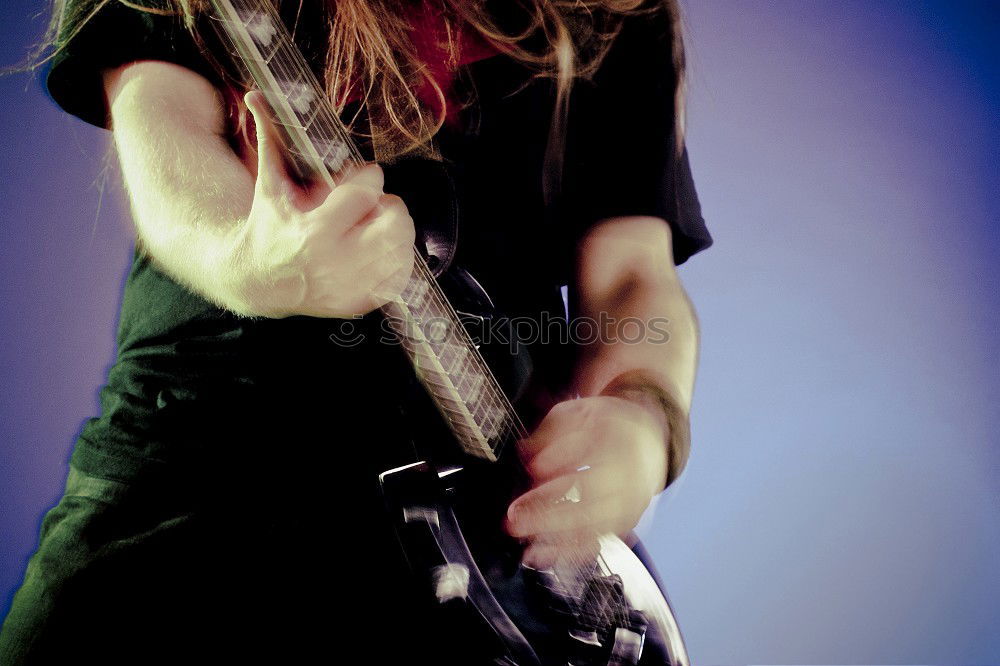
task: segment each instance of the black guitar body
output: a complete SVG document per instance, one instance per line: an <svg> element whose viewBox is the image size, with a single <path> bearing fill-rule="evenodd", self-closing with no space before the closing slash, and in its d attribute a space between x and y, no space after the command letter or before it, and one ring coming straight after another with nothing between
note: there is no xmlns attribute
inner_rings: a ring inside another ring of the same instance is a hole
<svg viewBox="0 0 1000 666"><path fill-rule="evenodd" d="M602 539L600 556L595 559L584 583L561 580L557 571L540 571L521 565L523 545L503 532L503 519L511 500L528 487L512 440L494 463L462 455L450 441L421 452L425 460L384 472L380 478L386 507L409 566L427 595L428 611L439 616L433 624L443 629L435 642L462 656L462 664L505 664L521 666L643 666L688 664L683 642L668 601L655 577L628 545L613 536ZM471 276L456 266L437 278L475 342L482 327L500 320L487 296ZM531 366L526 352L506 344L478 348L509 396L518 396L528 382ZM448 439L447 428L441 428L441 439Z"/></svg>
<svg viewBox="0 0 1000 666"><path fill-rule="evenodd" d="M386 505L411 569L425 589L430 611L439 617L434 624L442 629L439 644L462 655L467 664L513 664L524 666L674 665L687 663L680 634L670 608L655 579L636 556L622 541L610 538L602 542L601 560L607 572L596 571L586 594L596 600L579 618L549 574L520 565L521 544L505 535L500 528L510 489L496 465L472 464L468 467L439 469L425 462L385 472L381 477Z"/></svg>

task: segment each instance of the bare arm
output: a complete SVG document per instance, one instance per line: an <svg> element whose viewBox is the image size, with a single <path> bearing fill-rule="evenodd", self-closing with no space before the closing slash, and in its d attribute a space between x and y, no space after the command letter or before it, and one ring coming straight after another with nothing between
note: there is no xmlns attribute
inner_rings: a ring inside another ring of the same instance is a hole
<svg viewBox="0 0 1000 666"><path fill-rule="evenodd" d="M198 74L177 65L156 61L143 61L105 72L105 79L115 143L130 197L138 234L146 250L178 280L224 307L235 307L221 269L233 258L237 230L248 216L253 197L254 176L225 141L222 98L214 86Z"/></svg>
<svg viewBox="0 0 1000 666"><path fill-rule="evenodd" d="M603 342L585 346L576 375L576 391L583 397L557 404L523 445L528 467L537 487L516 500L508 513L511 533L534 539L525 559L545 567L562 552L554 544L583 543L594 533L614 532L622 535L632 529L653 497L663 488L670 468L676 473L682 460L671 461L667 441L671 436L671 422L658 395L664 397L685 423L690 408L698 350L698 332L695 314L673 266L670 229L662 219L650 217L624 217L605 220L591 231L579 247L577 289L581 316L609 322ZM568 496L580 501L559 501ZM651 391L622 387L648 387Z"/></svg>
<svg viewBox="0 0 1000 666"><path fill-rule="evenodd" d="M587 345L577 371L577 390L582 395L617 395L645 405L658 419L669 443L666 482L674 480L686 462L689 446L688 422L697 364L699 334L696 315L673 264L671 229L662 219L651 217L625 217L605 221L591 232L581 246L578 280L582 315L595 318L605 314L611 322L609 344Z"/></svg>
<svg viewBox="0 0 1000 666"><path fill-rule="evenodd" d="M413 226L402 200L382 192L382 171L375 165L360 169L332 192L312 187L304 189L294 185L284 169L274 131L266 119L260 93L247 97L258 125L259 166L242 162L227 142L221 94L202 76L178 65L157 61L138 61L104 73L114 135L139 237L145 249L170 276L217 304L240 314L274 316L305 314L320 316L345 316L370 310L381 304L373 295L377 286L410 268Z"/></svg>
<svg viewBox="0 0 1000 666"><path fill-rule="evenodd" d="M586 346L577 375L577 390L582 395L598 395L621 374L639 372L664 390L687 415L690 408L695 376L698 348L698 331L696 317L673 263L670 228L662 219L650 217L624 217L606 220L592 230L581 245L578 274L581 315L598 319L603 312L618 324L611 330L617 341L610 344Z"/></svg>

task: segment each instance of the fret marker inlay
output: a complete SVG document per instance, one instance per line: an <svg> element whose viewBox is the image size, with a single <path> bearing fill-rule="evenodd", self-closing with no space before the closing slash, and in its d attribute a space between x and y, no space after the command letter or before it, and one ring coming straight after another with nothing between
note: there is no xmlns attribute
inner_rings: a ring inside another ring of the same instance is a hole
<svg viewBox="0 0 1000 666"><path fill-rule="evenodd" d="M316 99L316 95L311 86L299 81L283 82L283 88L287 99L289 103L300 115L304 115L308 113Z"/></svg>
<svg viewBox="0 0 1000 666"><path fill-rule="evenodd" d="M270 45L272 41L277 34L277 29L273 24L269 16L262 13L255 13L246 24L246 29L258 44L265 46Z"/></svg>

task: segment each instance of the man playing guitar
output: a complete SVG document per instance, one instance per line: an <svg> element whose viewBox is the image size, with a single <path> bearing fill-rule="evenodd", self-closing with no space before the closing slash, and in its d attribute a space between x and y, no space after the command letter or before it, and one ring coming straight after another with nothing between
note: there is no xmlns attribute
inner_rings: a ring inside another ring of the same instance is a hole
<svg viewBox="0 0 1000 666"><path fill-rule="evenodd" d="M226 56L210 37L193 38L211 19L208 4L72 0L59 4L62 20L48 85L54 99L72 113L111 130L136 222L138 249L123 301L118 361L102 394L103 414L85 427L74 455L65 497L45 519L41 544L5 623L0 646L2 664L62 663L68 658L147 663L208 655L228 661L299 661L323 651L333 660L393 663L437 658L415 589L381 509L375 479L412 440L398 359L371 335L376 310L399 296L415 267L414 243L421 241L419 207L445 200L402 176L414 158L447 165L460 215L456 255L505 311L535 322L560 309L559 286L569 285L569 332L581 321L598 325L580 341L527 340L535 366L526 412L538 412L518 449L531 486L511 502L502 528L526 545L522 560L538 571L557 564L566 548L586 549L596 534L628 534L655 495L679 475L688 454L687 426L697 361L697 321L674 266L712 242L704 227L678 127L683 60L675 0L574 3L526 0L517 9L479 0L345 0L280 4L282 12L341 115L367 118L370 162L348 172L336 186L297 173L265 93L237 88L217 65ZM356 324L368 339L356 348L339 343L346 324ZM308 27L322 15L324 30Z"/></svg>

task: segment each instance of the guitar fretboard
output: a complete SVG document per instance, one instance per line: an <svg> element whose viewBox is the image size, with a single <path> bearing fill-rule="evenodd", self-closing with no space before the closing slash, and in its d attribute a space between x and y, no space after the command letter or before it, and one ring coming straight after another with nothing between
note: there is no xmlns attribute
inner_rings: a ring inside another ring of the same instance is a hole
<svg viewBox="0 0 1000 666"><path fill-rule="evenodd" d="M502 445L524 431L516 414L416 248L414 269L400 295L381 308L383 313L404 348L418 376L466 453L495 461ZM287 150L301 172L324 180L332 189L353 169L365 161L272 5L262 0L211 0L219 23L256 84L266 97L287 140Z"/></svg>

